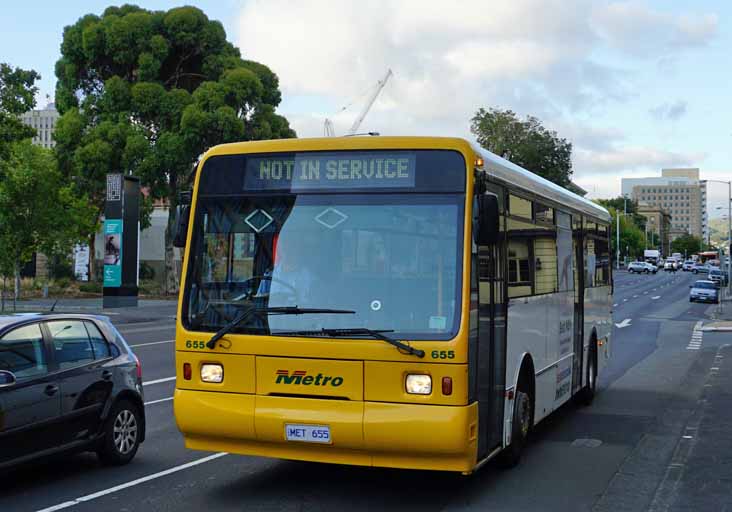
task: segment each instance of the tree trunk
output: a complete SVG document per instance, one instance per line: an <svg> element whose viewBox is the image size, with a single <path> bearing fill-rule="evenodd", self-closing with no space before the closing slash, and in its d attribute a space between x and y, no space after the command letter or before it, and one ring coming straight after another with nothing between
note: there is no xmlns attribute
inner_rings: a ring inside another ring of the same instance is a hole
<svg viewBox="0 0 732 512"><path fill-rule="evenodd" d="M20 264L16 260L14 270L14 291L13 310L16 311L17 301L20 297L21 286L20 273Z"/></svg>
<svg viewBox="0 0 732 512"><path fill-rule="evenodd" d="M94 273L96 265L95 264L95 245L96 233L93 233L89 240L89 270L88 268L89 276L89 282L95 282L95 273Z"/></svg>
<svg viewBox="0 0 732 512"><path fill-rule="evenodd" d="M177 294L179 287L179 270L175 258L175 249L173 245L173 241L175 236L176 227L177 189L177 180L175 174L171 173L170 180L170 184L171 194L169 198L169 204L170 204L167 224L165 232L165 290L166 294Z"/></svg>

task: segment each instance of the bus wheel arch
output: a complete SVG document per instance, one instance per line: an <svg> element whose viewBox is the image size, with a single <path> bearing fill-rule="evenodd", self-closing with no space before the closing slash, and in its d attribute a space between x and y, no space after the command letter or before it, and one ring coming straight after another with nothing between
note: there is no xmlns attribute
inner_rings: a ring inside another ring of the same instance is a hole
<svg viewBox="0 0 732 512"><path fill-rule="evenodd" d="M502 467L509 468L516 466L519 462L531 431L534 425L536 388L535 387L535 368L531 356L527 353L523 358L517 377L514 395L511 426L511 443L500 453L499 462Z"/></svg>

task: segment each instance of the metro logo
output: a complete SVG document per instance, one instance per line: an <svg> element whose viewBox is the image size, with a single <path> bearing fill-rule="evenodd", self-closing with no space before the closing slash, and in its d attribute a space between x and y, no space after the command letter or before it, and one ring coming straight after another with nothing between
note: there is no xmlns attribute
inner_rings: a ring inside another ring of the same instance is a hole
<svg viewBox="0 0 732 512"><path fill-rule="evenodd" d="M307 375L307 371L300 370L290 373L290 370L276 370L276 383L289 385L293 384L298 385L305 385L324 386L329 385L333 387L337 387L343 384L343 377L324 376L323 374L319 373L315 376Z"/></svg>

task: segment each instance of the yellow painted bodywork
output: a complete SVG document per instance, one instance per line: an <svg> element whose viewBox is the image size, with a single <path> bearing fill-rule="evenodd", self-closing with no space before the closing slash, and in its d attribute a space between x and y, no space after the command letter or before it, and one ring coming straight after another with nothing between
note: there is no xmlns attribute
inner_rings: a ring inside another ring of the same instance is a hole
<svg viewBox="0 0 732 512"><path fill-rule="evenodd" d="M231 334L224 337L214 350L189 348L211 338L212 332L188 332L181 323L185 270L182 278L176 334L176 369L175 416L188 448L202 450L334 463L389 467L470 472L477 465L477 403L468 403L468 338L470 305L469 276L471 251L470 220L472 215L473 167L476 157L469 143L463 139L424 137L348 137L247 142L217 146L204 155L196 176L192 208L195 212L200 170L207 158L216 155L285 152L409 149L441 149L461 152L466 162L466 177L461 320L457 335L450 341L411 341L411 345L427 352L423 359L401 353L383 341L366 339L343 340ZM285 440L285 425L289 424L330 425L332 444L315 444ZM405 387L406 373L422 373L432 376L432 393L426 396L406 394ZM342 377L342 384L319 386L292 381L288 384L277 381L278 370L287 372L288 379L298 370L301 377ZM200 381L200 364L212 362L224 365L224 383L212 384ZM442 395L441 382L443 377L451 377L453 390L450 395ZM189 382L182 378L183 363L192 364L193 376ZM451 351L450 359L432 358L432 351ZM191 221L188 236L190 241L193 225ZM184 258L188 261L189 243Z"/></svg>

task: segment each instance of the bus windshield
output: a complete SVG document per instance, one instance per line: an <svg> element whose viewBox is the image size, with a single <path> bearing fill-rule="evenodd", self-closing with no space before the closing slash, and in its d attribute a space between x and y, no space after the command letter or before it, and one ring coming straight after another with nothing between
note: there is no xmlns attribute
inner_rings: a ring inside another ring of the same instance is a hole
<svg viewBox="0 0 732 512"><path fill-rule="evenodd" d="M393 336L405 339L446 340L455 336L459 325L465 192L455 190L436 193L416 189L385 193L380 189L366 191L356 186L331 190L322 185L311 190L247 190L238 194L210 194L200 191L195 214L184 306L184 324L191 330L216 331L237 316L242 309L288 306L353 310L356 314L253 315L231 331L246 334L268 334L343 328L364 328L393 331ZM463 177L465 167L460 156ZM247 169L246 163L235 167Z"/></svg>

